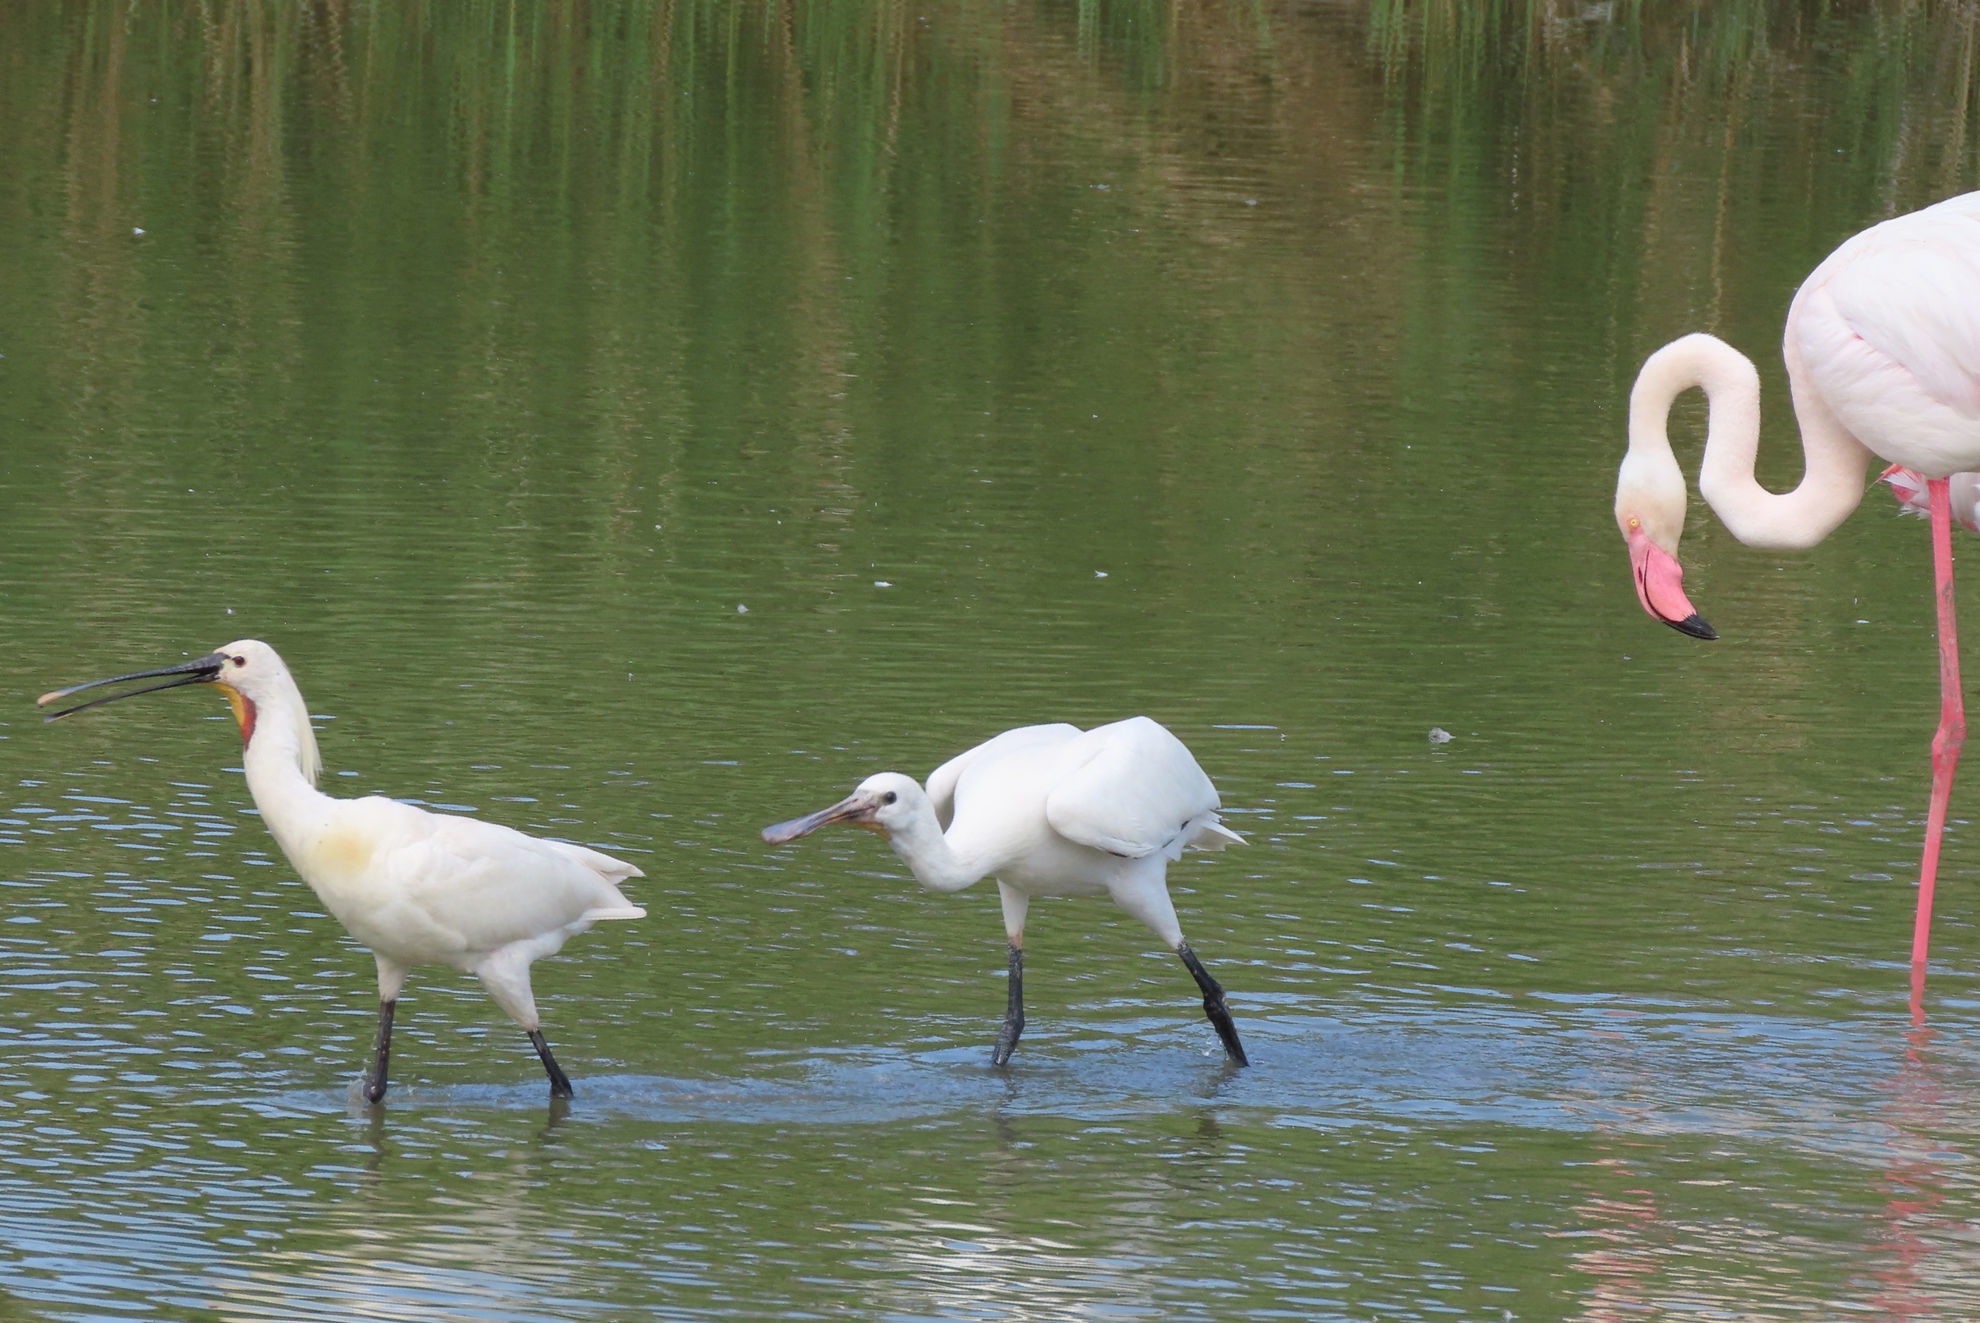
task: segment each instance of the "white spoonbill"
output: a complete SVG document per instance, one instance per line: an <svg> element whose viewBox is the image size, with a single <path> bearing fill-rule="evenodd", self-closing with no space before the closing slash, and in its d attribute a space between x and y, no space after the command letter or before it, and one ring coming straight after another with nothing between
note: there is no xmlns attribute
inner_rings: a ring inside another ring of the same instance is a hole
<svg viewBox="0 0 1980 1323"><path fill-rule="evenodd" d="M321 763L304 700L279 654L264 642L243 639L190 662L72 686L41 696L43 706L98 685L167 677L164 683L102 697L49 715L49 721L123 698L191 684L212 684L225 695L242 730L246 781L258 810L293 867L349 933L375 955L381 1000L375 1054L363 1089L376 1104L385 1095L395 1003L411 965L442 962L477 975L495 1002L525 1030L549 1077L553 1098L573 1093L542 1033L530 982L530 965L600 919L638 919L646 913L620 893L617 883L643 874L637 867L576 844L535 838L501 825L468 817L434 813L381 796L338 800L315 789Z"/></svg>
<svg viewBox="0 0 1980 1323"><path fill-rule="evenodd" d="M1667 411L1678 393L1698 385L1709 399L1708 429L1699 482L1701 493L1736 538L1751 546L1803 549L1822 540L1859 504L1871 454L1923 476L1932 528L1942 706L1932 750L1932 781L1913 940L1914 988L1927 958L1934 887L1947 805L1966 728L1959 679L1951 558L1952 474L1980 468L1980 191L1880 223L1842 243L1803 283L1789 306L1783 348L1805 459L1805 477L1791 493L1770 494L1753 477L1759 427L1759 386L1752 362L1709 334L1689 334L1648 356L1630 396L1629 447L1619 473L1614 515L1630 550L1638 598L1650 615L1699 638L1717 637L1684 596L1676 552L1686 507L1685 481L1666 434Z"/></svg>
<svg viewBox="0 0 1980 1323"><path fill-rule="evenodd" d="M1244 838L1219 824L1217 791L1185 746L1163 726L1143 715L1084 731L1063 722L1011 729L949 760L929 775L926 790L905 774L886 772L868 777L849 797L818 812L764 829L765 842L783 845L831 823L847 823L880 833L926 888L956 892L987 876L996 876L1009 945L1008 1009L993 1052L993 1065L1006 1065L1024 1026L1022 995L1023 933L1032 897L1106 894L1176 951L1203 993L1203 1008L1232 1062L1248 1066L1223 990L1185 942L1165 883L1166 866L1188 847L1219 850Z"/></svg>

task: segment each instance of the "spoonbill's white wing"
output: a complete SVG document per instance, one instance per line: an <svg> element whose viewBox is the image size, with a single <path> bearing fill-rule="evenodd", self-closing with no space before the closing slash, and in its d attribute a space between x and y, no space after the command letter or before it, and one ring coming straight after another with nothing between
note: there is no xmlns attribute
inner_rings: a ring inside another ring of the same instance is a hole
<svg viewBox="0 0 1980 1323"><path fill-rule="evenodd" d="M413 962L439 960L452 963L514 943L552 937L545 953L595 920L642 917L645 912L620 893L615 882L641 873L636 867L582 847L541 840L498 824L460 816L429 813L394 801L374 798L348 802L364 816L363 831L352 831L348 816L343 829L325 835L319 861L335 870L335 855L361 839L366 847L361 879L349 873L324 877L318 891L357 938L373 950ZM356 906L337 903L347 898L361 901Z"/></svg>
<svg viewBox="0 0 1980 1323"><path fill-rule="evenodd" d="M953 821L957 787L965 772L973 766L983 768L1021 751L1034 750L1046 745L1069 741L1083 734L1078 728L1067 723L1049 723L1015 728L1004 732L952 758L931 772L923 786L934 806L940 826L946 831Z"/></svg>
<svg viewBox="0 0 1980 1323"><path fill-rule="evenodd" d="M1067 748L1059 777L1047 795L1045 809L1051 827L1067 839L1124 857L1137 858L1160 852L1174 859L1191 843L1215 850L1243 839L1215 823L1214 812L1221 803L1215 787L1180 740L1151 718L1139 716L1089 730Z"/></svg>
<svg viewBox="0 0 1980 1323"><path fill-rule="evenodd" d="M445 911L462 923L463 930L482 935L473 945L498 945L540 932L605 918L642 917L645 911L620 894L615 882L641 873L635 866L581 847L539 839L499 824L455 815L433 815L435 827L424 845L430 857L411 870L421 877L414 894L444 897ZM592 859L604 860L616 878L592 863ZM469 910L475 914L471 920L459 920Z"/></svg>
<svg viewBox="0 0 1980 1323"><path fill-rule="evenodd" d="M564 853L577 862L592 870L609 883L616 884L630 878L644 876L642 870L627 862L575 843L551 839L532 838L547 846ZM643 909L640 914L627 917L643 917Z"/></svg>

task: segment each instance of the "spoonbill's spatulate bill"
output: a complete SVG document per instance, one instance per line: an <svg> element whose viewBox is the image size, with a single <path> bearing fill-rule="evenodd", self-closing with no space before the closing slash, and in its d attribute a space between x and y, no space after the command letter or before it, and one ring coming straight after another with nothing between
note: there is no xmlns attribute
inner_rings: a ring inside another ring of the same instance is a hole
<svg viewBox="0 0 1980 1323"><path fill-rule="evenodd" d="M1244 838L1219 824L1219 795L1186 747L1167 729L1145 716L1082 731L1065 723L1014 728L949 760L929 776L926 789L904 774L886 772L868 778L848 797L820 811L763 830L765 842L781 845L838 822L880 833L926 888L956 892L987 876L996 877L1009 944L1008 1007L991 1061L1005 1066L1025 1025L1022 1006L1023 933L1031 897L1106 894L1176 951L1202 991L1204 1011L1233 1063L1249 1065L1222 990L1185 941L1166 887L1166 867L1188 847L1219 850Z"/></svg>
<svg viewBox="0 0 1980 1323"><path fill-rule="evenodd" d="M485 820L430 812L383 797L338 800L315 789L321 762L303 698L279 654L260 640L241 640L187 663L77 685L41 696L42 707L97 686L154 678L164 682L95 699L52 713L48 721L138 694L194 684L211 684L225 695L242 730L246 780L260 814L290 862L327 908L376 958L381 1003L375 1054L363 1088L372 1103L385 1096L395 1002L411 965L440 962L477 974L492 997L527 1033L549 1077L553 1097L570 1097L572 1089L542 1034L530 980L530 965L597 920L644 917L617 887L641 869L582 846L537 838Z"/></svg>
<svg viewBox="0 0 1980 1323"><path fill-rule="evenodd" d="M1696 385L1709 397L1708 432L1698 485L1708 503L1740 542L1768 548L1804 548L1820 542L1858 505L1873 453L1923 481L1931 525L1937 604L1942 708L1932 751L1932 780L1912 949L1915 988L1927 959L1934 888L1947 805L1966 728L1959 679L1950 543L1955 473L1980 468L1980 191L1881 223L1847 240L1819 265L1797 291L1788 313L1783 348L1805 459L1805 477L1791 493L1771 494L1754 477L1760 415L1758 376L1750 360L1712 335L1690 334L1654 352L1643 364L1630 396L1629 447L1618 481L1614 516L1629 548L1639 600L1650 615L1698 638L1717 637L1685 596L1676 552L1686 507L1685 482L1665 430L1674 397Z"/></svg>

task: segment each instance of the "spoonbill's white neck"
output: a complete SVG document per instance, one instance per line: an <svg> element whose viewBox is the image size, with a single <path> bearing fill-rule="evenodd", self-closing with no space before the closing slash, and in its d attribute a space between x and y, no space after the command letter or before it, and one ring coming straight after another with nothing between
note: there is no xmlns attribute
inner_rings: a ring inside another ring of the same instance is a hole
<svg viewBox="0 0 1980 1323"><path fill-rule="evenodd" d="M286 807L325 797L315 786L320 770L320 757L303 697L292 681L279 685L262 685L252 697L222 684L241 726L246 745L242 762L252 797L273 829Z"/></svg>
<svg viewBox="0 0 1980 1323"><path fill-rule="evenodd" d="M1777 495L1760 486L1754 475L1760 424L1759 380L1751 360L1710 334L1690 334L1660 348L1643 363L1630 396L1629 447L1623 478L1667 494L1675 485L1675 522L1682 523L1682 479L1667 434L1670 404L1687 388L1700 387L1708 398L1708 428L1699 480L1699 490L1733 535L1749 546L1802 549L1820 542L1861 502L1869 451L1837 422L1826 405L1800 382L1799 357L1791 342L1786 347L1806 472L1793 491Z"/></svg>

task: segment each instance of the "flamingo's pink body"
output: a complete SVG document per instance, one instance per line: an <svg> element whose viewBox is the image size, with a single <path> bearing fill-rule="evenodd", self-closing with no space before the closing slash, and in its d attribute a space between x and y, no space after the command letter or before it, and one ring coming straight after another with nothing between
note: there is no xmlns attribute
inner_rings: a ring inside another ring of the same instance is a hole
<svg viewBox="0 0 1980 1323"><path fill-rule="evenodd" d="M1895 464L1886 469L1880 479L1890 486L1899 503L1900 513L1929 519L1930 507L1926 478L1914 470ZM1948 480L1951 519L1970 532L1980 533L1980 472L1964 472L1951 475Z"/></svg>
<svg viewBox="0 0 1980 1323"><path fill-rule="evenodd" d="M1932 898L1946 807L1965 730L1953 609L1950 534L1956 500L1948 478L1980 467L1980 191L1881 223L1848 239L1815 269L1797 292L1789 309L1783 347L1806 463L1805 477L1791 493L1768 493L1753 478L1759 427L1758 378L1749 359L1711 335L1689 335L1649 356L1630 395L1629 451L1619 473L1615 514L1630 551L1639 599L1649 614L1697 637L1716 637L1685 596L1676 551L1686 504L1685 482L1666 435L1666 417L1674 397L1694 385L1703 388L1709 399L1708 436L1698 484L1708 503L1740 541L1761 547L1800 548L1820 542L1858 505L1872 454L1894 465L1886 473L1904 506L1930 510L1938 607L1942 709L1932 757L1933 777L1913 944L1914 988L1918 988L1928 948ZM1974 518L1973 487L1968 484L1961 522Z"/></svg>

